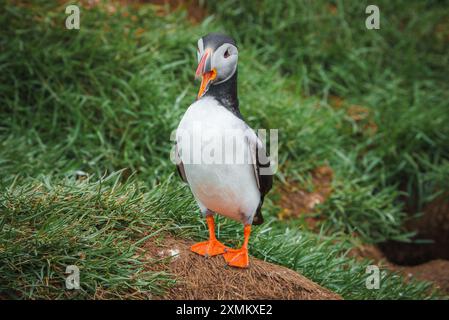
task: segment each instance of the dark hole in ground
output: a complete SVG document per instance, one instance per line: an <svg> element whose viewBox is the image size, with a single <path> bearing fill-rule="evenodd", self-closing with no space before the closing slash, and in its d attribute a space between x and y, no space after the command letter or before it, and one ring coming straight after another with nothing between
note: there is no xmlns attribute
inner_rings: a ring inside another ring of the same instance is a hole
<svg viewBox="0 0 449 320"><path fill-rule="evenodd" d="M437 198L423 207L423 215L417 219L413 219L406 223L407 230L412 231L417 231L418 233L413 239L414 243L406 243L395 241L390 241L380 244L379 247L389 261L398 265L411 266L421 264L432 260L439 259L449 260L449 198L447 194ZM412 214L415 209L410 207L406 209Z"/></svg>

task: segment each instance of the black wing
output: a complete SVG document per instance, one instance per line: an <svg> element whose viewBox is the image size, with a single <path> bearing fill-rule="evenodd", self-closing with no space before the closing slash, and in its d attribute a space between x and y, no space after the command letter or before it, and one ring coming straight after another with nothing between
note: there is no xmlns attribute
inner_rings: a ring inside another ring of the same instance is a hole
<svg viewBox="0 0 449 320"><path fill-rule="evenodd" d="M177 144L175 146L175 157L177 169L179 175L184 182L188 183L185 172L184 167L184 166L181 159L180 158L178 153Z"/></svg>
<svg viewBox="0 0 449 320"><path fill-rule="evenodd" d="M266 153L266 151L262 144L254 133L255 138L255 142L250 139L250 151L252 155L254 170L256 181L261 195L260 202L253 220L253 224L256 225L262 224L264 221L261 210L264 200L265 195L271 190L273 183L273 175L270 164L270 160Z"/></svg>

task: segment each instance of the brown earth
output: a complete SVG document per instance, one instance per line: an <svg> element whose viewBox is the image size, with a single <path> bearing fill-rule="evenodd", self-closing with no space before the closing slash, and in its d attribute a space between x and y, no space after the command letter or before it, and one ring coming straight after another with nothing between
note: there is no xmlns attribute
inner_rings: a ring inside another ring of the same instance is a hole
<svg viewBox="0 0 449 320"><path fill-rule="evenodd" d="M374 116L372 111L367 107L359 105L349 103L344 99L338 96L332 95L329 99L330 106L336 109L344 110L346 115L346 119L353 123L357 124L357 128L356 135L373 136L378 130L378 124L374 120Z"/></svg>
<svg viewBox="0 0 449 320"><path fill-rule="evenodd" d="M378 247L371 245L363 245L353 249L348 255L360 259L369 259L374 261L378 265L393 271L397 271L410 279L414 278L418 280L429 281L433 283L435 288L439 289L443 294L449 294L449 260L438 259L430 261L414 266L403 266L395 264L389 261L384 254Z"/></svg>
<svg viewBox="0 0 449 320"><path fill-rule="evenodd" d="M294 271L287 268L250 257L250 267L246 269L239 269L226 266L222 256L206 258L192 252L188 249L193 243L189 241L169 237L159 243L148 241L144 246L146 258L170 259L168 271L176 276L177 284L164 296L156 299L190 299L194 300L213 299L242 299L246 300L261 299L321 300L341 300L340 296L322 287Z"/></svg>
<svg viewBox="0 0 449 320"><path fill-rule="evenodd" d="M140 0L141 3L149 3L161 6L167 6L171 12L172 11L182 9L186 10L189 21L195 24L201 22L207 16L207 12L204 6L205 5L201 5L201 1L197 0Z"/></svg>
<svg viewBox="0 0 449 320"><path fill-rule="evenodd" d="M415 265L435 259L444 259L449 260L449 196L446 194L435 199L425 206L423 210L424 214L419 219L412 219L407 222L405 226L408 231L418 231L417 235L412 238L415 240L420 240L424 243L404 243L391 241L383 244L381 248L389 260L400 265ZM407 208L407 212L416 212L417 208Z"/></svg>
<svg viewBox="0 0 449 320"><path fill-rule="evenodd" d="M416 279L428 281L433 282L436 288L440 289L445 294L449 295L449 260L436 259L416 266L396 266L397 270L402 273L408 277L415 277Z"/></svg>
<svg viewBox="0 0 449 320"><path fill-rule="evenodd" d="M331 185L333 177L333 172L331 168L327 166L321 166L314 169L311 174L311 183L310 190L300 187L294 183L288 183L281 187L281 194L280 205L282 209L278 216L280 220L292 218L302 218L311 229L314 229L320 218L314 211L315 206L321 204L328 198L332 191Z"/></svg>
<svg viewBox="0 0 449 320"><path fill-rule="evenodd" d="M445 194L432 201L423 208L423 215L419 218L409 220L405 226L408 231L417 231L417 235L413 237L414 241L422 241L417 243L404 243L391 241L381 244L379 248L386 259L393 265L395 269L405 274L409 277L416 277L416 278L433 282L444 293L449 294L449 204L448 195ZM416 208L407 208L407 212L416 212Z"/></svg>
<svg viewBox="0 0 449 320"><path fill-rule="evenodd" d="M151 4L155 7L157 14L162 16L177 10L184 10L187 12L187 16L190 22L194 24L201 22L207 16L207 12L204 6L200 2L199 0L112 0L104 3L100 0L81 0L82 6L87 9L99 6L102 6L105 10L111 14L115 13L117 10L117 6L127 6L137 8L143 5Z"/></svg>

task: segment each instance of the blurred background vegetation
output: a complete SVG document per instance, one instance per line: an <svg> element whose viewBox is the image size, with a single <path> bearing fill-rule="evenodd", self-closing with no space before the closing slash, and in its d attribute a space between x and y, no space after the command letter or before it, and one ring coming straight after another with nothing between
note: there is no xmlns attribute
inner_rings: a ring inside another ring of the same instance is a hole
<svg viewBox="0 0 449 320"><path fill-rule="evenodd" d="M361 245L383 245L390 242L416 242L416 231L405 226L433 200L447 198L449 175L449 93L447 72L449 65L449 9L447 1L377 1L381 14L381 30L367 30L365 25L367 1L221 1L81 1L81 30L66 30L64 1L1 1L0 28L0 204L0 296L10 298L99 298L105 291L110 298L151 297L177 283L170 273L145 269L148 264L163 264L167 261L143 261L140 247L145 240L168 233L180 237L198 239L207 235L189 190L177 178L169 156L172 145L170 136L186 109L195 99L198 84L193 81L196 64L196 41L210 31L225 32L237 39L239 50L239 94L242 114L253 128L279 128L279 171L263 212L268 222L255 230L250 254L294 269L348 299L436 298L444 296L427 282L407 280L398 273L385 270L380 291L365 288L365 266L370 263L347 254ZM283 204L299 191L309 194L315 192L323 197L302 215ZM67 264L77 264L82 270L82 290L75 292L64 290L64 271ZM232 244L241 232L239 224L220 219L220 237ZM317 190L317 168L324 168L328 178L325 195Z"/></svg>

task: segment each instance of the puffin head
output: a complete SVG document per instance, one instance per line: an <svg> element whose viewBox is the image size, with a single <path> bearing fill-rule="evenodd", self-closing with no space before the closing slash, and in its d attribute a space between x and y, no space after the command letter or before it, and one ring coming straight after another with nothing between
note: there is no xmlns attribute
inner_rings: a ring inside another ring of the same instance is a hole
<svg viewBox="0 0 449 320"><path fill-rule="evenodd" d="M208 90L211 85L216 85L227 81L234 75L237 69L238 56L238 52L235 41L227 35L215 33L210 33L198 40L198 46L197 50L198 60L198 65L195 76L202 79L200 88L197 99L201 98Z"/></svg>

